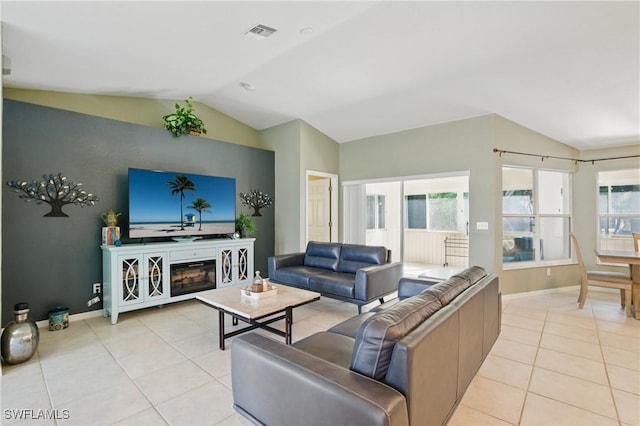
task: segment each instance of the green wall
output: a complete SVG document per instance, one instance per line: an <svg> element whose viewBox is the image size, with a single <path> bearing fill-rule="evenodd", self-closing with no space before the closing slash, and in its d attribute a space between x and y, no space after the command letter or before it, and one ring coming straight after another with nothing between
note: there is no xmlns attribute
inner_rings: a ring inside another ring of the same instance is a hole
<svg viewBox="0 0 640 426"><path fill-rule="evenodd" d="M276 221L275 226L276 242L275 253L279 254L303 251L305 245L306 205L306 170L338 174L338 144L333 140L302 120L293 121L261 131L259 136L260 146L275 151L276 175L276 194L278 201L276 205Z"/></svg>
<svg viewBox="0 0 640 426"><path fill-rule="evenodd" d="M340 174L342 181L350 181L420 175L469 170L470 222L474 224L479 221L488 222L490 230L495 229L497 221L495 199L498 189L496 156L491 152L494 140L494 115L479 117L373 137L341 144L339 148ZM494 247L496 243L495 233L491 231L477 231L474 226L470 226L470 264L482 265L492 272L498 270Z"/></svg>
<svg viewBox="0 0 640 426"><path fill-rule="evenodd" d="M89 95L24 89L4 88L4 98L67 110L151 127L164 128L162 117L174 111L176 102L184 104L183 100L166 100L119 96ZM200 137L255 147L258 147L258 132L249 126L227 115L198 102L193 102L196 113L203 119L207 134Z"/></svg>
<svg viewBox="0 0 640 426"><path fill-rule="evenodd" d="M301 162L300 175L300 225L299 246L302 250L306 244L306 229L307 205L306 201L307 177L306 172L309 171L334 174L339 175L339 144L304 121L300 121Z"/></svg>
<svg viewBox="0 0 640 426"><path fill-rule="evenodd" d="M577 158L579 152L575 149L515 123L500 116L495 115L495 148L520 152L531 153L570 158ZM507 294L546 289L579 284L580 277L577 265L556 265L503 270L500 274L500 283L502 291ZM548 159L541 161L540 157L534 157L506 154L499 156L495 154L498 159L497 169L499 182L496 194L496 223L501 224L502 199L501 194L502 183L501 174L501 166L513 166L542 167L547 169L574 172L579 169L572 161ZM501 270L502 244L496 244L493 248ZM502 228L498 226L494 228L496 241L502 241Z"/></svg>
<svg viewBox="0 0 640 426"><path fill-rule="evenodd" d="M574 216L575 232L579 240L585 263L588 268L596 267L596 258L593 250L596 249L599 226L597 219L598 211L598 189L597 178L600 171L640 168L640 158L629 158L631 159L601 161L592 163L581 163L577 172L574 176L574 210L579 211L580 215ZM597 158L622 157L632 155L640 155L640 143L632 146L621 147L613 149L588 150L580 152L580 158L586 160ZM625 268L610 267L609 269L620 272ZM598 264L599 269L605 267Z"/></svg>
<svg viewBox="0 0 640 426"><path fill-rule="evenodd" d="M363 139L341 144L339 148L341 181L354 181L470 170L470 247L469 264L481 265L500 276L501 289L506 294L546 289L579 284L579 272L576 264L525 268L502 271L502 199L501 195L502 181L501 167L507 165L541 167L541 158L504 154L500 156L493 152L493 148L554 156L586 159L639 154L640 149L638 145L615 149L581 152L497 115L494 114ZM596 178L599 170L639 167L638 158L598 162L594 165L546 158L543 163L544 168L574 172L573 187L574 230L584 242L583 252L594 252L596 241L596 211L597 201ZM474 224L479 221L489 222L489 231L477 231ZM588 256L587 263L595 267L595 256Z"/></svg>
<svg viewBox="0 0 640 426"><path fill-rule="evenodd" d="M299 242L300 216L300 183L298 177L300 173L300 157L301 148L299 140L299 124L297 120L261 131L259 136L260 144L265 148L275 151L275 230L275 254L296 252L300 251Z"/></svg>

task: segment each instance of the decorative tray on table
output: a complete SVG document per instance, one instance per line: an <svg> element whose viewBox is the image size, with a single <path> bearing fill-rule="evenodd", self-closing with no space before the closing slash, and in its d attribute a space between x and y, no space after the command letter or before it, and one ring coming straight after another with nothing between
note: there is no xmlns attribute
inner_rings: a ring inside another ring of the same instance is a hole
<svg viewBox="0 0 640 426"><path fill-rule="evenodd" d="M254 299L260 299L277 295L277 287L270 284L268 286L268 290L259 292L252 291L251 286L243 287L240 290L242 296L247 298Z"/></svg>

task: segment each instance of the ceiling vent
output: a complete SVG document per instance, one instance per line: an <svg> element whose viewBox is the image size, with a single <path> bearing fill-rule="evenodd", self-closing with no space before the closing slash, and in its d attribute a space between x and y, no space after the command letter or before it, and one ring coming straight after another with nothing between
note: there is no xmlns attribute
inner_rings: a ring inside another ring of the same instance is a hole
<svg viewBox="0 0 640 426"><path fill-rule="evenodd" d="M245 35L252 38L263 40L270 36L278 30L261 24L258 24L248 30Z"/></svg>

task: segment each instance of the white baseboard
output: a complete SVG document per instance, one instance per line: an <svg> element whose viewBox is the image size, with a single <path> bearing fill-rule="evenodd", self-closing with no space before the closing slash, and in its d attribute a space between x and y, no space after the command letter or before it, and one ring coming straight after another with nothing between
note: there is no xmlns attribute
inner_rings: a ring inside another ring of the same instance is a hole
<svg viewBox="0 0 640 426"><path fill-rule="evenodd" d="M103 310L101 309L99 310L89 311L76 314L69 315L69 323L71 324L72 321L78 321L96 317L103 317ZM41 320L36 322L37 328L47 328L48 330L49 324L48 318L47 320Z"/></svg>
<svg viewBox="0 0 640 426"><path fill-rule="evenodd" d="M575 284L574 286L570 286L548 289L519 293L504 295L502 295L503 300L508 300L540 295L550 294L568 290L571 291L579 292L580 286ZM607 288L602 287L590 286L588 291L596 291L614 293L618 293L620 290Z"/></svg>
<svg viewBox="0 0 640 426"><path fill-rule="evenodd" d="M518 293L505 295L502 296L503 300L516 299L526 297L541 295L556 293L562 291L570 290L579 291L579 285L574 285L576 286L571 286L555 288Z"/></svg>

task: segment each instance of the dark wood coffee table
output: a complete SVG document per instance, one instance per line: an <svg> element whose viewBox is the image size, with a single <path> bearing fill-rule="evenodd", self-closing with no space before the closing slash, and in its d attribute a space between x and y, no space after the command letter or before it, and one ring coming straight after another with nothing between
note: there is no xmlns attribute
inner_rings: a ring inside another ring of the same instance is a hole
<svg viewBox="0 0 640 426"><path fill-rule="evenodd" d="M214 308L219 311L219 346L221 350L225 349L225 339L257 328L261 328L285 338L285 344L291 344L293 316L293 308L307 304L320 299L320 293L300 289L283 285L278 285L276 295L258 299L252 299L242 294L243 286L235 286L205 291L200 293L196 296L197 300ZM251 325L225 334L224 325L225 314L231 315L234 326L240 320ZM268 324L285 319L285 331L274 328Z"/></svg>

